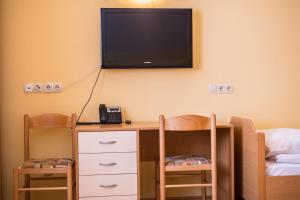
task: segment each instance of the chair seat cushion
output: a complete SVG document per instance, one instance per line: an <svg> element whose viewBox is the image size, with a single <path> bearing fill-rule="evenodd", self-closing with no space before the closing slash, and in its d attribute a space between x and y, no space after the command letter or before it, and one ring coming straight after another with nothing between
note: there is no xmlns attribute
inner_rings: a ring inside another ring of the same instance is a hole
<svg viewBox="0 0 300 200"><path fill-rule="evenodd" d="M32 159L25 161L21 167L24 168L65 168L68 166L73 165L74 161L73 159L67 158L48 158L46 159Z"/></svg>
<svg viewBox="0 0 300 200"><path fill-rule="evenodd" d="M211 162L210 160L205 157L206 156L201 154L199 155L190 155L174 156L170 156L166 157L165 161L165 165L168 166L196 166L206 164L210 164Z"/></svg>

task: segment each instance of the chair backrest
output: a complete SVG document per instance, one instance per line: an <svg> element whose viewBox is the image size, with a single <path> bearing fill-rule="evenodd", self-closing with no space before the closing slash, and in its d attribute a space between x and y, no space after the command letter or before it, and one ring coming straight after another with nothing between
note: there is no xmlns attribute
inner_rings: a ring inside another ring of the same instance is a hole
<svg viewBox="0 0 300 200"><path fill-rule="evenodd" d="M206 116L190 115L185 115L168 118L165 118L162 114L160 117L160 128L164 128L165 131L187 131L206 130L210 130L215 128L216 124L216 117L213 113L211 117L212 118L204 117Z"/></svg>
<svg viewBox="0 0 300 200"><path fill-rule="evenodd" d="M76 114L73 113L71 116L55 113L45 113L47 114L43 114L36 116L31 117L27 114L24 115L24 159L26 160L30 159L29 150L29 145L30 129L51 129L60 128L69 129L72 135L72 157L74 160L75 156L75 146L74 142L75 134L76 118Z"/></svg>
<svg viewBox="0 0 300 200"><path fill-rule="evenodd" d="M160 152L160 159L164 160L165 154L165 132L168 131L183 131L181 132L193 131L210 130L211 146L211 156L212 162L216 162L216 116L215 114L211 114L210 118L208 117L196 115L184 115L168 118L166 118L162 115L160 115L159 120L159 130Z"/></svg>

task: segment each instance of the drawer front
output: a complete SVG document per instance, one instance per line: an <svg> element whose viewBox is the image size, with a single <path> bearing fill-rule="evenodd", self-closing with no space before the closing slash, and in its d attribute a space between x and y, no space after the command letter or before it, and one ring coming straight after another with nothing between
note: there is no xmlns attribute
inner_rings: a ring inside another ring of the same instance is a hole
<svg viewBox="0 0 300 200"><path fill-rule="evenodd" d="M98 196L131 195L136 195L137 193L137 175L135 174L125 174L121 175L105 175L83 176L79 176L79 197L89 197Z"/></svg>
<svg viewBox="0 0 300 200"><path fill-rule="evenodd" d="M137 156L135 152L131 153L111 153L89 154L79 154L79 175L108 174L134 173L137 173L137 160L136 156Z"/></svg>
<svg viewBox="0 0 300 200"><path fill-rule="evenodd" d="M106 132L79 132L78 137L78 153L94 153L115 152L135 152L136 150L136 131L108 131Z"/></svg>
<svg viewBox="0 0 300 200"><path fill-rule="evenodd" d="M117 196L101 197L94 197L78 198L81 200L137 200L137 196L135 195L131 196Z"/></svg>

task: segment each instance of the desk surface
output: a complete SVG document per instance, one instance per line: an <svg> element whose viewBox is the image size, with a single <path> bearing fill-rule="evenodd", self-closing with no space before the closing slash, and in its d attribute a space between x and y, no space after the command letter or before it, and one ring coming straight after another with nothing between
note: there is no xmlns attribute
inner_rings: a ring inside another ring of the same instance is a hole
<svg viewBox="0 0 300 200"><path fill-rule="evenodd" d="M134 122L131 124L100 124L82 125L78 125L76 126L76 130L77 132L84 131L101 131L120 130L158 130L159 128L159 123L157 122ZM232 126L231 124L221 123L217 123L217 128L231 128Z"/></svg>

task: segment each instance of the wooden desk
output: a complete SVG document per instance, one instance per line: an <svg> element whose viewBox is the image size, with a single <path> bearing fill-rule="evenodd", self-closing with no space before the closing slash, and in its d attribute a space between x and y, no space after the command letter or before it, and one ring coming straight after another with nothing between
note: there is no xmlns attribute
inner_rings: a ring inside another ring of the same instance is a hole
<svg viewBox="0 0 300 200"><path fill-rule="evenodd" d="M140 184L139 164L142 161L158 161L159 149L158 131L159 127L157 122L137 122L130 125L125 124L117 125L80 125L76 127L76 136L75 138L76 146L75 150L76 154L76 192L77 200L79 200L79 175L78 156L81 152L78 152L78 134L84 135L85 133L110 132L118 133L118 130L122 135L122 131L132 131L136 132L136 141L137 149L136 147L137 163L137 194L135 199L140 199L139 184ZM218 199L223 200L234 200L234 142L233 127L229 124L217 124L217 151L218 195ZM183 137L177 133L172 133L172 139L167 137L166 141L169 148L166 153L170 155L182 155L186 153L209 153L209 134L202 134L188 133ZM109 200L111 199L103 196L103 200ZM113 200L119 200L120 197L114 197ZM87 198L87 200L94 200L94 198ZM133 198L123 198L125 200Z"/></svg>

